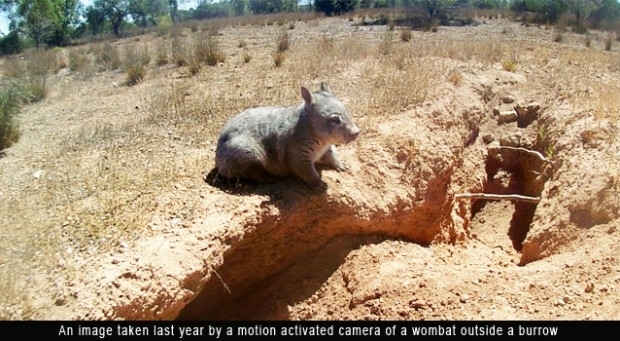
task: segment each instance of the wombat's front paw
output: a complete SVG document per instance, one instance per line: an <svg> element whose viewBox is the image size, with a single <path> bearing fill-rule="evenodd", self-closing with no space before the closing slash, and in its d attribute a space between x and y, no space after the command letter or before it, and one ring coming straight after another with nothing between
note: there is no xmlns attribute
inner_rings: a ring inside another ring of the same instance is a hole
<svg viewBox="0 0 620 341"><path fill-rule="evenodd" d="M306 184L313 190L319 191L323 192L323 191L327 190L328 186L323 180L319 179L316 180L308 183Z"/></svg>
<svg viewBox="0 0 620 341"><path fill-rule="evenodd" d="M350 168L341 163L338 164L333 168L337 171L342 172L350 170L348 169Z"/></svg>

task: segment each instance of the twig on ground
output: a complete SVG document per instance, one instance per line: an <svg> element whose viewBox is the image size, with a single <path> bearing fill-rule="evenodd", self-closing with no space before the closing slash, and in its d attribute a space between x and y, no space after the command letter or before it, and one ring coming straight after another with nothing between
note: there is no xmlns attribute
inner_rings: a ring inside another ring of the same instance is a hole
<svg viewBox="0 0 620 341"><path fill-rule="evenodd" d="M216 270L212 269L211 271L218 277L221 282L223 286L229 294L232 293L228 286L223 280L219 274L218 274Z"/></svg>
<svg viewBox="0 0 620 341"><path fill-rule="evenodd" d="M537 203L540 201L540 197L533 197L513 194L505 195L496 194L478 193L464 193L460 194L455 194L454 199L464 199L468 198L473 199L499 200L504 200L519 201L533 203Z"/></svg>

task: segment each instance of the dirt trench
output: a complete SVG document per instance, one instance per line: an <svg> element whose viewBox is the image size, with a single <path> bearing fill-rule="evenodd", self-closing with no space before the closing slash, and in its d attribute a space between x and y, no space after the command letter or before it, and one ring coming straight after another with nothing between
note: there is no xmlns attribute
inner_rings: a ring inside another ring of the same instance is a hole
<svg viewBox="0 0 620 341"><path fill-rule="evenodd" d="M208 270L209 277L193 300L186 305L176 317L180 320L280 320L289 318L289 307L310 298L343 263L349 253L363 245L379 243L387 239L395 239L427 246L437 242L454 243L462 242L471 237L470 222L488 200L454 200L454 194L461 192L479 192L497 194L515 194L532 197L540 196L547 178L545 161L518 148L502 148L497 142L481 138L485 131L526 129L527 125L507 128L492 118L487 111L471 108L425 115L406 115L402 117L414 131L405 133L393 131L399 120L383 132L392 135L365 141L364 147L345 147L343 155L352 168L349 173L323 172L331 187L327 193L314 193L292 179L276 185L258 186L246 185L239 189L227 189L233 195L251 195L258 191L268 194L269 199L261 204L258 221L243 227L246 232L240 240L231 241L220 268ZM534 217L537 203L514 201L514 212L507 235L516 251L520 251Z"/></svg>

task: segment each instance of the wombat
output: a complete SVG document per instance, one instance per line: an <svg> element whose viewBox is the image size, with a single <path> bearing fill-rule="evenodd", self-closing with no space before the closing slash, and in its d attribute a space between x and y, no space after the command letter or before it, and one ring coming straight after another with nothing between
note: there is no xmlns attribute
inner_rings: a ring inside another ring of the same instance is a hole
<svg viewBox="0 0 620 341"><path fill-rule="evenodd" d="M360 130L353 122L345 106L334 96L326 83L321 83L319 92L311 93L306 87L301 87L301 94L305 102L298 106L282 107L258 107L246 110L231 118L224 126L219 139L216 151L216 162L217 174L230 179L241 178L260 183L273 182L279 177L296 176L312 187L318 187L323 189L327 187L316 168L317 164L343 172L346 168L337 157L335 145L348 143L356 139Z"/></svg>

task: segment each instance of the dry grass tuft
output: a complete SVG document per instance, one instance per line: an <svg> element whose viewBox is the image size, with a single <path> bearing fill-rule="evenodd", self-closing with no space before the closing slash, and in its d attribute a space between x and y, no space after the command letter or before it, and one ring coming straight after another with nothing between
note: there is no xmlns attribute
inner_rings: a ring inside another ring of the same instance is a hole
<svg viewBox="0 0 620 341"><path fill-rule="evenodd" d="M605 50L607 51L611 51L613 43L613 38L611 34L608 34L605 40Z"/></svg>
<svg viewBox="0 0 620 341"><path fill-rule="evenodd" d="M285 31L277 34L276 43L276 52L281 52L281 53L285 52L290 49L290 44L288 32Z"/></svg>
<svg viewBox="0 0 620 341"><path fill-rule="evenodd" d="M123 62L123 67L127 77L126 80L127 84L131 86L135 85L139 83L143 80L146 75L148 65L150 61L150 56L149 51L147 45L143 45L140 51L136 51L136 47L133 45L128 45L125 50L125 54Z"/></svg>
<svg viewBox="0 0 620 341"><path fill-rule="evenodd" d="M252 57L246 50L243 54L242 58L244 63L246 63L246 64L250 62L252 58Z"/></svg>
<svg viewBox="0 0 620 341"><path fill-rule="evenodd" d="M447 76L447 80L449 81L456 86L457 86L461 85L463 80L463 76L461 72L457 69L451 69Z"/></svg>
<svg viewBox="0 0 620 341"><path fill-rule="evenodd" d="M280 68L283 64L285 60L285 54L282 52L278 52L275 52L272 57L276 68Z"/></svg>
<svg viewBox="0 0 620 341"><path fill-rule="evenodd" d="M99 66L99 70L103 71L108 70L116 70L122 66L122 61L117 47L113 45L109 42L102 43L104 44L99 43L91 45L92 52L95 56L95 63Z"/></svg>
<svg viewBox="0 0 620 341"><path fill-rule="evenodd" d="M411 41L413 37L413 35L411 29L402 29L400 35L401 40L407 42Z"/></svg>
<svg viewBox="0 0 620 341"><path fill-rule="evenodd" d="M86 70L90 65L90 60L85 49L81 48L71 48L68 53L69 61L69 69L72 71L82 72Z"/></svg>

